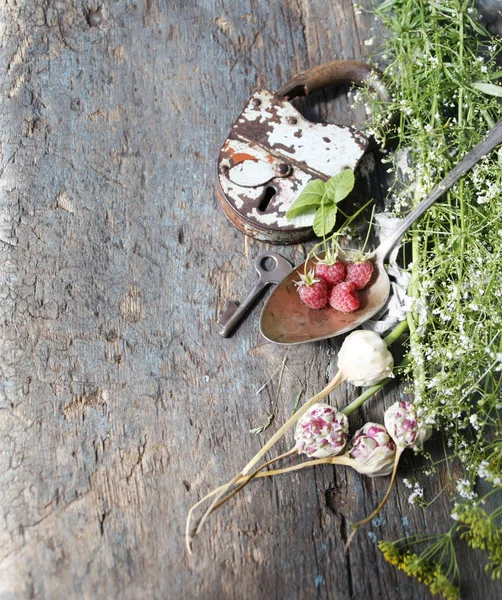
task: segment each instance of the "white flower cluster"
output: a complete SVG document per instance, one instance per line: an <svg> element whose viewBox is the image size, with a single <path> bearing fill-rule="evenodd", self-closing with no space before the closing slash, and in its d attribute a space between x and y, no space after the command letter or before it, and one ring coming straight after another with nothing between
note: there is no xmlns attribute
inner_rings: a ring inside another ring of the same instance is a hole
<svg viewBox="0 0 502 600"><path fill-rule="evenodd" d="M479 430L480 429L479 418L477 414L475 413L473 414L471 414L469 418L469 421L471 425L475 430Z"/></svg>
<svg viewBox="0 0 502 600"><path fill-rule="evenodd" d="M496 486L502 485L502 478L499 476L493 473L487 460L482 460L478 467L477 473L480 478L485 479L492 482Z"/></svg>
<svg viewBox="0 0 502 600"><path fill-rule="evenodd" d="M460 497L464 498L468 500L474 500L477 496L477 495L472 488L472 484L469 480L465 479L459 479L456 485L456 489Z"/></svg>
<svg viewBox="0 0 502 600"><path fill-rule="evenodd" d="M422 499L424 495L424 490L417 481L411 481L407 478L403 478L403 484L409 489L414 491L409 495L408 499L408 503L413 505L414 504L419 504Z"/></svg>

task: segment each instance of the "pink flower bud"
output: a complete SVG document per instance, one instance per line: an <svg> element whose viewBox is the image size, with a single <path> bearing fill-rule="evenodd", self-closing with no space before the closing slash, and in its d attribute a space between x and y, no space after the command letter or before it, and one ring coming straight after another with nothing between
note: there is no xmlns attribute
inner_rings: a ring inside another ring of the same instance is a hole
<svg viewBox="0 0 502 600"><path fill-rule="evenodd" d="M296 448L300 454L305 454L310 457L323 458L334 456L342 452L348 440L348 420L346 416L324 403L317 403L311 407L299 421L296 427L295 434Z"/></svg>
<svg viewBox="0 0 502 600"><path fill-rule="evenodd" d="M413 403L402 401L398 401L386 410L384 416L385 425L390 435L396 444L401 448L412 447L416 449L421 447L426 440L430 437L432 430L421 426L417 417L415 407Z"/></svg>
<svg viewBox="0 0 502 600"><path fill-rule="evenodd" d="M359 429L351 440L347 453L356 462L351 466L358 471L372 477L389 475L393 469L396 449L395 445L384 426L376 423L369 422L365 424L363 428Z"/></svg>

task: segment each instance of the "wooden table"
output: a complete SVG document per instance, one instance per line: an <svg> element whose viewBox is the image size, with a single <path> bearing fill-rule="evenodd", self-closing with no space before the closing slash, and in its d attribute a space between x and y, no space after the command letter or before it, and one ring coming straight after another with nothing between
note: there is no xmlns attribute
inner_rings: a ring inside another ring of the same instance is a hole
<svg viewBox="0 0 502 600"><path fill-rule="evenodd" d="M363 58L374 48L364 42L383 33L368 13L356 14L352 2L236 0L93 2L28 0L3 4L2 79L2 254L1 451L0 598L148 598L191 599L354 598L415 600L430 597L426 589L385 563L375 542L448 527L451 508L442 497L428 511L410 505L402 477L413 477L417 462L410 457L402 464L398 484L381 516L358 534L347 557L343 551L350 523L367 515L382 497L389 480L370 480L342 468L322 467L271 481L256 482L209 521L189 558L184 547L184 524L190 504L237 472L288 415L301 388L307 396L320 390L335 372L338 341L305 345L289 350L274 424L265 434L255 435L248 430L265 422L277 389L277 377L259 396L254 393L277 369L287 351L259 339L256 309L232 339L221 339L215 321L226 297L243 298L256 278L250 261L267 246L243 236L227 222L215 203L215 159L227 132L255 85L275 89L300 70L337 58ZM327 92L302 104L307 118L348 124L365 120L361 110L350 110L346 95ZM482 573L483 561L459 545L465 598L495 598L497 589ZM383 409L403 393L397 384L378 395L353 417L354 428L367 419L382 420ZM339 408L355 397L355 389L344 385L330 399ZM378 165L363 184L371 195L381 200ZM443 480L417 475L428 499L435 495ZM279 248L293 263L304 259L306 247Z"/></svg>

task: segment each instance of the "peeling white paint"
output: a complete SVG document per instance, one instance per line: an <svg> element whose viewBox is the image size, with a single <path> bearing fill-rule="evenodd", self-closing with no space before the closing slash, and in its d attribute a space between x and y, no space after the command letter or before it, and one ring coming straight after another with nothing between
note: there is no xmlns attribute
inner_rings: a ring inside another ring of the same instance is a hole
<svg viewBox="0 0 502 600"><path fill-rule="evenodd" d="M348 167L354 169L361 158L364 152L354 138L356 134L364 145L366 140L363 136L351 128L330 124L316 124L306 120L289 102L283 101L279 103L273 94L265 90L260 90L254 94L243 113L244 119L248 121L257 121L265 123L274 129L266 134L266 141L273 150L298 162L303 162L309 167L330 176L335 175L343 169ZM257 108L254 103L258 101L261 103Z"/></svg>
<svg viewBox="0 0 502 600"><path fill-rule="evenodd" d="M234 166L228 173L228 177L230 180L238 185L246 187L254 187L259 185L263 185L268 182L274 177L276 172L275 165L261 161L257 162L250 160L248 160Z"/></svg>

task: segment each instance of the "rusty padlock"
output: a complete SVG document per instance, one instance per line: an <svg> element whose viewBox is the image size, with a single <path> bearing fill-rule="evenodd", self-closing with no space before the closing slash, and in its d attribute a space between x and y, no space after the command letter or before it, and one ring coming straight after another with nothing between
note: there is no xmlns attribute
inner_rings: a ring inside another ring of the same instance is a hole
<svg viewBox="0 0 502 600"><path fill-rule="evenodd" d="M305 119L288 100L302 96L331 85L348 84L361 85L364 81L383 98L387 95L379 73L365 62L342 60L322 65L299 74L274 93L266 90L255 91L232 128L219 154L217 196L225 215L239 230L256 239L274 244L293 244L305 241L313 236L313 215L296 217L291 223L284 215L306 184L313 178L328 179L345 168L355 169L367 148L368 139L355 128L329 124L316 124Z"/></svg>

